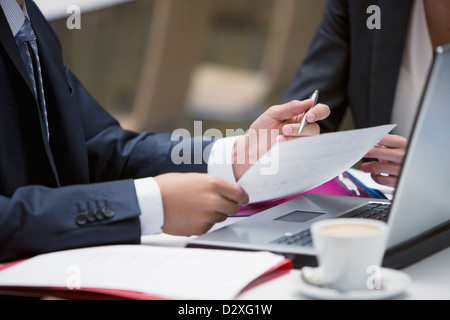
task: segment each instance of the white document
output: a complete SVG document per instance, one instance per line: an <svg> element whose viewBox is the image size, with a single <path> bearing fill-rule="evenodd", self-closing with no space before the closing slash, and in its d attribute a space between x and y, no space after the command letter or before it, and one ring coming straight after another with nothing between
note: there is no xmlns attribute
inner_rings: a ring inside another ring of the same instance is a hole
<svg viewBox="0 0 450 320"><path fill-rule="evenodd" d="M386 125L372 128L324 134L316 136L296 139L276 145L245 173L238 183L248 194L250 198L250 203L260 202L277 199L309 191L329 181L353 166L359 161L391 131L396 125Z"/></svg>
<svg viewBox="0 0 450 320"><path fill-rule="evenodd" d="M175 299L233 299L250 283L264 273L284 261L284 257L267 252L244 252L198 249L153 247L138 245L120 245L70 250L40 255L0 271L0 292L2 286L47 287L54 287L69 290L110 289L144 293L162 298Z"/></svg>

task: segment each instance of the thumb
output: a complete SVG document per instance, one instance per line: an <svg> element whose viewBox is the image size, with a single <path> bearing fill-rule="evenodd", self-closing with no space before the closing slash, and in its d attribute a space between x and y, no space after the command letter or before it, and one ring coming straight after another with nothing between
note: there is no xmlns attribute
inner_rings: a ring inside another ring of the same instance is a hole
<svg viewBox="0 0 450 320"><path fill-rule="evenodd" d="M278 105L271 107L268 111L268 116L272 117L272 118L277 120L282 121L288 120L294 117L304 113L311 109L314 103L312 99L302 101L294 100L288 103L282 105Z"/></svg>

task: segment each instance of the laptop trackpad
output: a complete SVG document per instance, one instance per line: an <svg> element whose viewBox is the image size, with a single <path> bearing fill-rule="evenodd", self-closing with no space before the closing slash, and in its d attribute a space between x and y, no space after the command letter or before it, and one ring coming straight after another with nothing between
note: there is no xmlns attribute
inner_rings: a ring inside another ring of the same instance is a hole
<svg viewBox="0 0 450 320"><path fill-rule="evenodd" d="M316 212L312 212L300 211L298 210L283 216L276 219L274 220L281 221L290 222L303 223L316 218L320 216L326 214L324 213Z"/></svg>

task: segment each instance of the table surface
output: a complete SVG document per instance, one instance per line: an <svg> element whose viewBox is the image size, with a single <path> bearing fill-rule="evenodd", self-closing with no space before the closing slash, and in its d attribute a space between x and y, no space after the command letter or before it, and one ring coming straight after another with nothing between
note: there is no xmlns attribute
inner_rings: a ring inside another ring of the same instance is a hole
<svg viewBox="0 0 450 320"><path fill-rule="evenodd" d="M101 9L112 6L135 0L57 0L59 1L51 0L35 0L35 2L48 20L56 20L62 18L68 17L71 12L67 13L67 9L71 6L75 5L79 7L81 11L81 14L86 13L90 11Z"/></svg>
<svg viewBox="0 0 450 320"><path fill-rule="evenodd" d="M402 271L409 275L412 281L405 292L394 298L408 300L450 300L450 272L448 271L450 266L450 247L402 270ZM249 290L239 296L237 300L303 300L308 298L299 291L300 270L292 270L291 272L283 276ZM184 247L189 240L189 237L179 237L162 234L152 236L142 237L142 243L145 245L151 245ZM228 220L213 227L216 229L246 218L229 218Z"/></svg>
<svg viewBox="0 0 450 320"><path fill-rule="evenodd" d="M450 247L401 270L411 278L412 282L401 295L394 297L395 299L408 300L450 300L450 273L448 272L450 264ZM305 300L310 299L303 295L300 290L300 271L294 269L287 274L260 285L249 290L238 296L237 300ZM172 247L184 247L191 238L159 234L161 235L146 236L142 237L142 245L146 245ZM235 222L246 218L229 218L228 220L215 226L213 230Z"/></svg>

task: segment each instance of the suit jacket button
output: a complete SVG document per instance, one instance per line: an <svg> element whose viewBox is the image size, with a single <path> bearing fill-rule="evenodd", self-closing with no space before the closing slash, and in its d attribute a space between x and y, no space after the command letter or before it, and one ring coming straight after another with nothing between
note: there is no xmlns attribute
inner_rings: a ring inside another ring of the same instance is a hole
<svg viewBox="0 0 450 320"><path fill-rule="evenodd" d="M113 210L108 208L103 208L102 210L103 216L107 219L111 219L115 214Z"/></svg>
<svg viewBox="0 0 450 320"><path fill-rule="evenodd" d="M87 221L87 219L86 215L82 214L76 217L76 222L78 226L82 226L86 225Z"/></svg>
<svg viewBox="0 0 450 320"><path fill-rule="evenodd" d="M104 219L105 218L103 214L101 209L95 209L93 212L95 216L96 220L100 221Z"/></svg>
<svg viewBox="0 0 450 320"><path fill-rule="evenodd" d="M88 210L86 213L86 215L87 221L91 222L95 222L96 221L96 217L94 211L92 210Z"/></svg>

